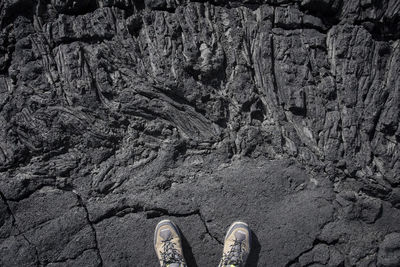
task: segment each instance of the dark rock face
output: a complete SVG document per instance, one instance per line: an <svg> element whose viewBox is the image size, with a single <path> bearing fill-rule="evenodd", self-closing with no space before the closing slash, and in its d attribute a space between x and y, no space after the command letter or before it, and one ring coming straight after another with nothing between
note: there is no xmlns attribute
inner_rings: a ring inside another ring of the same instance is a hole
<svg viewBox="0 0 400 267"><path fill-rule="evenodd" d="M400 117L400 2L396 0L305 0L301 1L265 0L228 1L150 0L2 0L0 7L0 266L158 266L153 247L153 229L162 218L171 218L181 227L186 258L190 266L216 266L220 259L225 231L233 220L247 220L253 231L253 244L248 266L400 266Z"/></svg>

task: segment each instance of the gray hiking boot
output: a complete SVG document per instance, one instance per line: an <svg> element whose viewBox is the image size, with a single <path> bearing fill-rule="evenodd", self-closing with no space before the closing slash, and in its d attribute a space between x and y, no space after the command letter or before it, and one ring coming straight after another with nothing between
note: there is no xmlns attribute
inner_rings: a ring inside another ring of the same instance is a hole
<svg viewBox="0 0 400 267"><path fill-rule="evenodd" d="M178 228L172 221L168 220L163 220L157 224L155 231L154 238L154 247L161 266L162 267L185 267L187 266L183 255L183 251L181 243L180 233Z"/></svg>
<svg viewBox="0 0 400 267"><path fill-rule="evenodd" d="M247 224L243 222L234 222L229 228L225 237L223 252L223 255L219 265L219 267L223 267L227 266L232 267L241 267L245 266L246 261L250 251L251 237L249 228Z"/></svg>

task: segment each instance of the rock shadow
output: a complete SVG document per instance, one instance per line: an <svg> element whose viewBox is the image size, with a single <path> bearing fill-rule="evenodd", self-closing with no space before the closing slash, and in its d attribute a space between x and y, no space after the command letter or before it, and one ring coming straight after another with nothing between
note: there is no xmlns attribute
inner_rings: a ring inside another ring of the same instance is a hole
<svg viewBox="0 0 400 267"><path fill-rule="evenodd" d="M247 260L246 267L256 267L258 263L259 259L259 255L261 250L261 246L257 237L253 231L251 231L251 250Z"/></svg>
<svg viewBox="0 0 400 267"><path fill-rule="evenodd" d="M183 250L184 257L188 266L193 267L198 267L198 266L195 259L193 255L192 249L187 240L183 234L181 230L181 238Z"/></svg>

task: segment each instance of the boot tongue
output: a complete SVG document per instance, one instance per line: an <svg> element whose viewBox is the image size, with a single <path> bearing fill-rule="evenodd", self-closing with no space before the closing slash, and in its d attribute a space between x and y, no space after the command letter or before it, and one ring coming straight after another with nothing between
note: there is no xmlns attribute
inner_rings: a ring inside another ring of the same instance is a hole
<svg viewBox="0 0 400 267"><path fill-rule="evenodd" d="M233 251L232 256L229 261L229 263L235 263L239 260L240 248L240 244L236 245L232 248Z"/></svg>
<svg viewBox="0 0 400 267"><path fill-rule="evenodd" d="M240 257L241 248L241 244L239 243L237 244L236 244L232 247L231 254L229 259L228 264L238 264Z"/></svg>
<svg viewBox="0 0 400 267"><path fill-rule="evenodd" d="M242 242L244 241L246 237L244 233L240 230L235 233L235 237L236 239L235 244L232 248L232 252L231 257L229 261L230 264L238 264L236 263L240 260L241 248Z"/></svg>

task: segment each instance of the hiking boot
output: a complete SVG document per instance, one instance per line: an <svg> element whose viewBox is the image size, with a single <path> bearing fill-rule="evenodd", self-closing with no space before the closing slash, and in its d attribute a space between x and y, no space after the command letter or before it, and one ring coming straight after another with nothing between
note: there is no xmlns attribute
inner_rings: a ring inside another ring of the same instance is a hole
<svg viewBox="0 0 400 267"><path fill-rule="evenodd" d="M183 254L179 229L177 227L172 221L168 220L163 220L157 224L155 231L154 240L154 247L161 266L162 267L186 267L186 265Z"/></svg>
<svg viewBox="0 0 400 267"><path fill-rule="evenodd" d="M249 228L247 224L243 222L234 222L229 228L225 237L224 243L223 254L222 258L220 262L219 267L229 266L232 267L241 267L245 266L246 261L250 251L251 237Z"/></svg>

